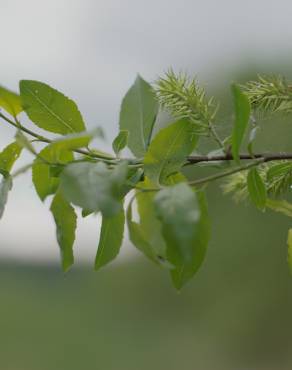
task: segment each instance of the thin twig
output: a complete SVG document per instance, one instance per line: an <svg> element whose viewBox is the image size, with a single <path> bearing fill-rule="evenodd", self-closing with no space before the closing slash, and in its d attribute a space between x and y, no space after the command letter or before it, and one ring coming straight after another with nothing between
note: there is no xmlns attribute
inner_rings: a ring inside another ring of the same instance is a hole
<svg viewBox="0 0 292 370"><path fill-rule="evenodd" d="M275 160L292 160L292 153L288 153L281 152L277 153L254 153L253 155L247 154L240 154L239 157L242 161L243 160L263 159L263 162L267 162ZM229 153L225 155L216 155L212 156L204 155L196 155L187 157L187 164L194 164L202 162L208 162L225 161L229 161L233 160L233 157L231 153Z"/></svg>

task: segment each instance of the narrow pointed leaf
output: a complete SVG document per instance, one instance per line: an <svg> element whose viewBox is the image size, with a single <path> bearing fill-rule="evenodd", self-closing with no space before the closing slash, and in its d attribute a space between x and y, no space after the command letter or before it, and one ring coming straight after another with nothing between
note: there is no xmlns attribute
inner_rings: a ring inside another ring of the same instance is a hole
<svg viewBox="0 0 292 370"><path fill-rule="evenodd" d="M119 253L123 238L125 219L124 211L122 209L119 213L112 217L102 217L102 222L100 238L97 252L95 262L95 270L99 270L98 269L112 261Z"/></svg>
<svg viewBox="0 0 292 370"><path fill-rule="evenodd" d="M56 227L57 240L60 248L62 264L63 271L67 271L71 266L74 262L73 248L73 244L75 239L75 233L77 222L77 217L73 208L63 197L61 193L57 193L54 197L50 209L53 215L55 221Z"/></svg>
<svg viewBox="0 0 292 370"><path fill-rule="evenodd" d="M251 110L250 103L248 98L240 89L237 85L233 85L232 90L234 101L235 115L235 119L232 133L232 137L231 141L232 145L232 154L234 159L239 163L239 153L240 147L244 137L245 132L249 122Z"/></svg>
<svg viewBox="0 0 292 370"><path fill-rule="evenodd" d="M194 132L194 126L188 120L182 119L159 131L151 143L146 154L144 159L145 171L146 176L155 184L153 185L166 184L168 176L179 171L181 167L185 162L188 155L191 154L195 147L197 142L197 137Z"/></svg>
<svg viewBox="0 0 292 370"><path fill-rule="evenodd" d="M193 248L193 256L190 262L183 263L171 271L171 275L174 286L178 289L181 289L183 285L189 281L197 272L201 266L205 258L208 245L210 237L210 222L208 214L207 200L203 191L199 191L197 195L200 211L200 217L197 229L196 237L192 244Z"/></svg>
<svg viewBox="0 0 292 370"><path fill-rule="evenodd" d="M255 205L258 208L262 210L265 209L267 197L267 194L266 187L263 181L256 168L253 168L249 170L247 178L247 184L250 197L252 201Z"/></svg>
<svg viewBox="0 0 292 370"><path fill-rule="evenodd" d="M65 135L76 132L80 132L85 130L85 125L82 117L75 103L63 94L44 83L28 80L22 80L20 83L20 91L24 109L31 120L33 122L39 127L48 131Z"/></svg>
<svg viewBox="0 0 292 370"><path fill-rule="evenodd" d="M129 234L129 238L130 240L136 248L152 261L155 263L159 263L158 257L155 252L153 248L149 243L148 238L148 236L137 222L133 221L132 212L132 202L129 203L127 210L127 225Z"/></svg>
<svg viewBox="0 0 292 370"><path fill-rule="evenodd" d="M128 145L133 154L138 157L143 157L150 142L152 132L158 109L158 105L153 88L144 79L139 76L138 75L134 83L127 93L122 102L120 114L120 129L129 131L129 138Z"/></svg>
<svg viewBox="0 0 292 370"><path fill-rule="evenodd" d="M13 92L5 88L0 86L0 108L2 108L7 112L14 117L16 117L19 113L23 111L22 104L20 96Z"/></svg>

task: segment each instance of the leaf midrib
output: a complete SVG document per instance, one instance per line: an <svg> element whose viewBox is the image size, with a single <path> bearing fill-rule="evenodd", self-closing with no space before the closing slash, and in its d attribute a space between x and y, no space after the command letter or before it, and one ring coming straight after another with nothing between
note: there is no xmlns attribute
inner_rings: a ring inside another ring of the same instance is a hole
<svg viewBox="0 0 292 370"><path fill-rule="evenodd" d="M36 99L38 103L42 106L55 118L59 121L68 129L73 133L75 132L71 126L63 120L63 118L58 115L52 110L51 110L49 106L38 97L30 88L26 87L24 88Z"/></svg>

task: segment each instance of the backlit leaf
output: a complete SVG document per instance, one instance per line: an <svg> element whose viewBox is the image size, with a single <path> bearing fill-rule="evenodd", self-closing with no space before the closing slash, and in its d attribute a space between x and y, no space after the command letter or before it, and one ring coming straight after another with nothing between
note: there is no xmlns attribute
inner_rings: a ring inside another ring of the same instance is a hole
<svg viewBox="0 0 292 370"><path fill-rule="evenodd" d="M23 110L20 96L13 92L5 88L0 86L0 108L2 108L7 112L14 117L16 117Z"/></svg>

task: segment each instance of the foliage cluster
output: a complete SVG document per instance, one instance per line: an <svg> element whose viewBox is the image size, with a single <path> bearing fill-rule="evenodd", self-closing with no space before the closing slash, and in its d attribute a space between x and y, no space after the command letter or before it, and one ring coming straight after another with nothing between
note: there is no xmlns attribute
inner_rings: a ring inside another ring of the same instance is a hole
<svg viewBox="0 0 292 370"><path fill-rule="evenodd" d="M292 153L255 153L252 147L259 130L253 116L258 111L268 114L290 113L292 105L292 89L282 77L261 77L244 85L232 85L232 95L234 103L234 122L229 137L222 138L218 135L216 121L218 105L213 98L207 98L204 89L194 80L185 75L170 71L153 85L138 76L122 101L119 122L119 132L112 145L114 154L105 153L95 148L92 142L95 137L102 137L102 129L87 130L82 116L74 102L55 89L39 81L21 80L19 95L0 87L0 119L16 128L15 140L0 152L0 172L2 176L0 187L0 215L1 217L15 177L27 171L32 170L32 180L37 194L42 201L52 196L50 210L55 221L57 238L60 249L63 270L67 271L74 262L73 248L78 212L84 217L101 212L102 223L95 263L96 270L112 261L118 254L123 240L125 224L132 244L154 263L169 271L175 288L179 289L197 272L205 257L210 234L210 225L205 190L208 183L225 177L224 192L233 193L236 200L249 199L261 212L268 208L292 217L292 205L285 198L292 186ZM185 165L206 166L215 164L219 167L218 173L190 181L184 174ZM34 157L31 163L12 172L12 167L23 150L28 150ZM153 135L158 113L166 109L172 118L168 125ZM219 147L209 153L193 154L202 136ZM20 119L24 113L38 128L58 136L47 137L26 127ZM290 229L288 240L289 247L288 260L292 267L292 233ZM247 153L239 152L248 134ZM123 151L127 147L133 154L132 158L124 158ZM132 210L135 202L138 214Z"/></svg>

